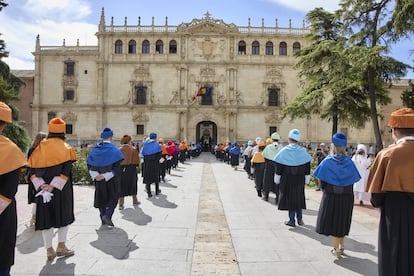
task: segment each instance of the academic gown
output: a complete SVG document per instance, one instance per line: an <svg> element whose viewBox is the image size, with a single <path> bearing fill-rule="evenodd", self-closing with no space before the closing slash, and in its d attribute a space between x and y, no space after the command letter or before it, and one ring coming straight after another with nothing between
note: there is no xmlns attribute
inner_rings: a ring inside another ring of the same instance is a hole
<svg viewBox="0 0 414 276"><path fill-rule="evenodd" d="M140 162L138 152L135 148L129 145L121 145L120 149L125 159L121 163L121 176L120 195L121 197L133 195L137 195L137 183L138 179L137 168Z"/></svg>
<svg viewBox="0 0 414 276"><path fill-rule="evenodd" d="M328 155L318 166L314 172L314 176L321 180L321 187L323 194L319 208L315 232L328 236L343 237L349 234L351 225L354 201L353 184L361 178L353 161L347 155Z"/></svg>
<svg viewBox="0 0 414 276"><path fill-rule="evenodd" d="M98 142L89 154L87 159L88 169L97 172L101 174L109 172L113 172L113 177L107 181L104 179L100 181L95 180L94 208L114 208L118 199L120 196L121 168L120 164L124 157L120 150L111 143L107 142Z"/></svg>
<svg viewBox="0 0 414 276"><path fill-rule="evenodd" d="M26 165L26 159L20 149L10 140L4 136L0 134L0 196L11 200L10 204L8 205L0 215L0 271L8 270L14 263L14 253L16 241L17 225L17 216L15 196L18 188L20 173L20 168Z"/></svg>
<svg viewBox="0 0 414 276"><path fill-rule="evenodd" d="M61 191L55 187L52 192L54 197L48 203L44 203L41 196L36 197L36 215L35 230L43 230L51 228L60 228L71 224L75 221L74 214L74 210L73 187L71 169L72 171L72 165L76 160L76 154L72 147L59 138L48 138L40 142L29 158L29 180L32 175L43 178L46 183L50 183L55 176L64 176L68 178ZM30 180L28 185L34 185ZM38 188L37 192L41 191Z"/></svg>
<svg viewBox="0 0 414 276"><path fill-rule="evenodd" d="M371 168L367 185L367 191L371 193L371 202L374 207L380 208L381 212L379 225L378 258L379 276L398 275L414 275L414 240L413 236L414 230L414 184L413 179L414 157L414 137L410 139L403 139L397 144L390 147L386 148L379 152Z"/></svg>
<svg viewBox="0 0 414 276"><path fill-rule="evenodd" d="M310 174L310 162L312 158L307 152L306 149L296 144L289 144L280 150L277 154L274 159L276 163L276 174L280 175L279 196L278 210L295 210L306 209L305 192L305 176Z"/></svg>

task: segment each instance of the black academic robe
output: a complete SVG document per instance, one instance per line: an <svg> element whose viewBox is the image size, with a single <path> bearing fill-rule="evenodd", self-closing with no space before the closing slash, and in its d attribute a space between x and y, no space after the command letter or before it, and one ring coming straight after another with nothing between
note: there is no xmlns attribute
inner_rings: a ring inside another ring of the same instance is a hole
<svg viewBox="0 0 414 276"><path fill-rule="evenodd" d="M343 237L349 234L351 225L354 201L353 185L344 186L344 187L337 186L321 181L321 186L323 193L319 208L315 232L328 236Z"/></svg>
<svg viewBox="0 0 414 276"><path fill-rule="evenodd" d="M388 192L386 193L373 193L371 200L374 207L380 207L381 213L379 226L378 245L378 258L379 276L398 275L414 275L414 252L413 254L414 244L413 232L414 226L414 193L402 192Z"/></svg>
<svg viewBox="0 0 414 276"><path fill-rule="evenodd" d="M94 204L94 208L114 208L120 196L121 192L121 170L120 166L121 160L107 166L102 167L90 166L89 164L89 170L95 171L99 173L99 174L103 174L107 172L113 172L114 176L107 181L105 179L100 181L94 180L95 187Z"/></svg>
<svg viewBox="0 0 414 276"><path fill-rule="evenodd" d="M143 174L142 172L143 179L143 183L146 184L159 183L160 179L160 170L159 161L161 157L162 152L158 152L153 154L148 155L144 155Z"/></svg>
<svg viewBox="0 0 414 276"><path fill-rule="evenodd" d="M35 230L43 230L51 228L60 228L71 224L75 221L74 214L74 207L73 188L71 170L73 161L66 161L67 162L46 168L31 168L29 175L35 174L38 177L42 177L45 183L51 183L52 179L56 176L64 175L68 177L67 181L62 190L55 188L52 190L53 196L51 201L47 203L43 203L43 200L41 196L36 197L36 217ZM34 185L30 180L28 185ZM39 190L35 192L41 191Z"/></svg>
<svg viewBox="0 0 414 276"><path fill-rule="evenodd" d="M0 175L0 194L12 199L12 201L0 216L0 272L9 269L14 263L14 253L16 241L17 225L17 221L16 202L14 198L18 188L19 179L20 173L20 169L17 169L10 172Z"/></svg>
<svg viewBox="0 0 414 276"><path fill-rule="evenodd" d="M279 190L279 199L278 210L295 210L306 209L305 192L305 175L310 175L310 162L297 166L289 166L278 163L276 163L276 174L281 176Z"/></svg>

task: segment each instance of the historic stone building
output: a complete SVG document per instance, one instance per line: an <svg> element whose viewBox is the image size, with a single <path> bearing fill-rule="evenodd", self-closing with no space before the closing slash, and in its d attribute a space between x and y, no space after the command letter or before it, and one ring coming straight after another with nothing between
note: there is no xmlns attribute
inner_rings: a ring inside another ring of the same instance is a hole
<svg viewBox="0 0 414 276"><path fill-rule="evenodd" d="M218 142L233 141L244 142L258 136L267 137L277 129L285 142L290 128L298 128L302 131L303 142L330 141L331 124L312 118L292 121L280 118L280 109L300 92L296 72L291 68L295 61L293 52L305 46L304 36L309 32L307 28L280 27L276 24L272 27L248 25L243 27L212 18L208 12L200 19L174 26L169 26L166 18L164 25L148 25L141 25L140 18L136 25L129 25L126 18L123 25L115 25L113 18L107 26L103 9L97 33L98 46L66 46L41 46L39 36L36 41L34 95L32 108L33 124L33 133L47 129L48 119L60 115L67 123L67 140L76 145L97 140L102 127L111 127L115 133L115 140L119 140L124 134L131 134L135 140L141 141L149 132L156 131L160 137L191 142L205 141ZM372 127L353 129L344 124L339 127L348 134L351 143L363 142L370 144L375 142Z"/></svg>

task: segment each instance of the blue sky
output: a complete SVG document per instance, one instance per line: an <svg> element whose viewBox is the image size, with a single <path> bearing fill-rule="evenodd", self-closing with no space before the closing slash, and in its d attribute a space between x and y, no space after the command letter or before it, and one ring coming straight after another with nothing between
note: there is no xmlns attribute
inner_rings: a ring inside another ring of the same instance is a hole
<svg viewBox="0 0 414 276"><path fill-rule="evenodd" d="M97 45L96 35L102 7L105 9L106 24L109 24L112 16L116 25L123 25L126 16L129 25L137 24L139 15L143 25L150 25L154 16L155 25L163 25L167 16L169 25L177 25L184 22L189 22L194 18L201 18L208 11L214 19L221 19L226 23L233 23L240 26L247 26L249 17L253 26L260 26L263 18L266 26L274 26L277 18L279 27L287 27L291 18L293 27L301 27L306 13L316 7L322 7L329 11L337 10L340 0L200 0L184 0L172 1L161 0L155 1L133 0L5 0L9 5L0 12L0 38L6 41L6 50L10 52L9 58L3 60L13 69L34 69L34 60L31 52L35 50L35 38L39 33L41 46L52 46L61 45L64 38L67 45L75 45L78 38L80 45ZM413 66L414 54L410 54L410 50L414 49L413 42L407 39L392 48L390 55ZM414 73L410 72L407 78L414 78Z"/></svg>

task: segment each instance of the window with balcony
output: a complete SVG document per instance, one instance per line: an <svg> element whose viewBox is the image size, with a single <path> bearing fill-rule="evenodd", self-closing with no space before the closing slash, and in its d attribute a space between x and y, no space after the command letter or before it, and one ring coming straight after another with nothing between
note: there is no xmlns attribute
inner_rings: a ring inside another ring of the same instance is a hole
<svg viewBox="0 0 414 276"><path fill-rule="evenodd" d="M74 76L75 72L75 62L71 60L68 60L64 62L64 75L67 76Z"/></svg>
<svg viewBox="0 0 414 276"><path fill-rule="evenodd" d="M282 56L287 56L287 43L285 42L281 42L279 45L279 55Z"/></svg>
<svg viewBox="0 0 414 276"><path fill-rule="evenodd" d="M269 42L266 43L265 50L265 54L268 55L273 55L273 43L269 41Z"/></svg>
<svg viewBox="0 0 414 276"><path fill-rule="evenodd" d="M246 45L245 41L239 41L238 46L238 55L246 55Z"/></svg>
<svg viewBox="0 0 414 276"><path fill-rule="evenodd" d="M123 52L122 47L123 49L123 44L121 40L117 40L115 43L115 54L121 54Z"/></svg>
<svg viewBox="0 0 414 276"><path fill-rule="evenodd" d="M156 43L156 49L155 49L157 54L163 54L163 41L161 40L157 40Z"/></svg>
<svg viewBox="0 0 414 276"><path fill-rule="evenodd" d="M177 54L177 42L175 40L171 40L169 44L169 53L172 54Z"/></svg>
<svg viewBox="0 0 414 276"><path fill-rule="evenodd" d="M135 54L136 52L136 41L134 40L130 40L128 44L128 53L131 54Z"/></svg>
<svg viewBox="0 0 414 276"><path fill-rule="evenodd" d="M272 86L272 87L268 89L268 105L271 106L279 106L280 104L279 99L280 89L278 87L274 86Z"/></svg>
<svg viewBox="0 0 414 276"><path fill-rule="evenodd" d="M260 45L258 41L254 41L252 44L252 55L259 55L260 53Z"/></svg>
<svg viewBox="0 0 414 276"><path fill-rule="evenodd" d="M301 46L299 42L295 42L294 44L293 42L293 53L297 52L298 51L301 49Z"/></svg>
<svg viewBox="0 0 414 276"><path fill-rule="evenodd" d="M150 52L150 42L148 40L144 40L142 43L142 54L149 54Z"/></svg>
<svg viewBox="0 0 414 276"><path fill-rule="evenodd" d="M135 96L134 103L138 105L145 105L146 103L147 91L147 87L141 84L139 84L135 86Z"/></svg>

